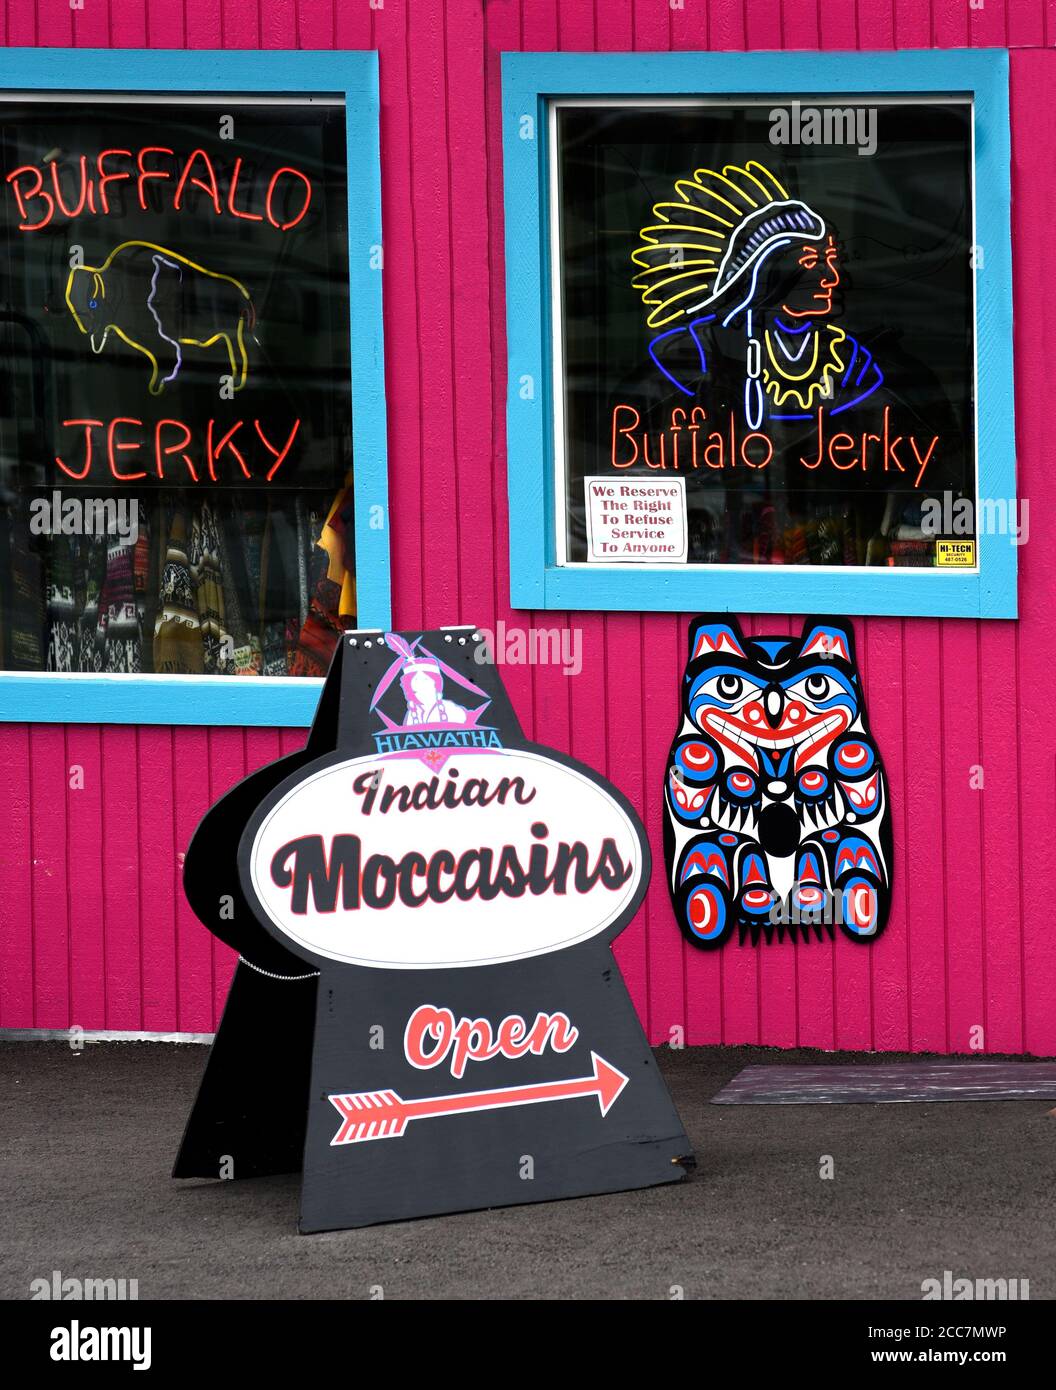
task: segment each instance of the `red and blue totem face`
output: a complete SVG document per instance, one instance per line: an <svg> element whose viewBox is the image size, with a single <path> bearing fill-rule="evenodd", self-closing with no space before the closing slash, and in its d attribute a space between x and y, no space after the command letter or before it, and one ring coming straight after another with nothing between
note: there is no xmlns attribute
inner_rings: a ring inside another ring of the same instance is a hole
<svg viewBox="0 0 1056 1390"><path fill-rule="evenodd" d="M677 920L686 938L703 949L720 947L737 931L740 941L833 937L837 928L856 942L875 940L887 922L891 897L891 823L888 789L878 751L868 731L851 624L843 619L809 618L799 637L744 637L735 619L714 615L695 618L690 628L689 657L683 684L681 725L672 746L665 777L665 847L669 884Z"/></svg>

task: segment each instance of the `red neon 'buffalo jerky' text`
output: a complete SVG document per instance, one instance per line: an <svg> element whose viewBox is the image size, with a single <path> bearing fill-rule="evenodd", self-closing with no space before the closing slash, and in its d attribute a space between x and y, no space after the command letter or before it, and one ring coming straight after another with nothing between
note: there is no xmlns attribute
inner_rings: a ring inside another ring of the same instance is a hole
<svg viewBox="0 0 1056 1390"><path fill-rule="evenodd" d="M301 418L295 418L281 447L271 440L259 420L237 420L232 424L208 419L203 440L197 441L191 426L176 418L160 419L152 428L136 417L115 417L108 421L85 418L64 419L63 428L80 432L80 459L72 458L68 447L54 457L57 465L69 478L83 482L95 467L98 472L104 463L112 478L120 483L145 479L152 464L157 479L184 482L183 469L193 483L201 482L203 473L210 482L220 481L219 467L229 454L246 482L271 482L289 455L300 428ZM204 460L204 469L195 464L195 455ZM254 432L240 433L251 422ZM103 432L96 448L95 431Z"/></svg>
<svg viewBox="0 0 1056 1390"><path fill-rule="evenodd" d="M300 424L299 418L294 421L293 426L286 443L281 452L273 446L266 436L259 422L254 419L254 426L262 442L275 459L275 463L266 475L266 480L270 482L284 461L292 445Z"/></svg>
<svg viewBox="0 0 1056 1390"><path fill-rule="evenodd" d="M5 182L15 199L20 216L19 231L40 231L57 219L72 219L87 214L105 216L121 214L121 199L111 201L109 185L126 182L134 185L139 208L147 212L146 184L153 183L159 200L170 200L171 211L182 212L201 205L202 194L216 215L265 223L285 233L302 223L313 201L313 183L306 173L286 165L241 187L244 159L236 157L230 171L216 166L208 152L199 148L184 156L163 145L147 145L136 151L114 148L102 150L94 155L72 155L40 165L22 165L5 174ZM79 172L79 193L75 206L63 192L61 179L68 160ZM195 198L189 198L189 189L198 190Z"/></svg>

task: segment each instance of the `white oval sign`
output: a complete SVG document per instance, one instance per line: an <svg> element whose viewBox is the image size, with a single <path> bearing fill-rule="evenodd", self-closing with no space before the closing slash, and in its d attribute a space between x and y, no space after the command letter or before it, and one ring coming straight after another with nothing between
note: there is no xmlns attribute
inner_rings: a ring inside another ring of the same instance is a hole
<svg viewBox="0 0 1056 1390"><path fill-rule="evenodd" d="M315 955L362 966L415 969L486 965L521 959L574 945L610 927L632 901L643 872L636 826L621 806L599 784L561 763L522 749L451 754L434 772L419 757L360 757L325 768L296 785L267 813L254 837L250 860L251 887L268 917L283 934Z"/></svg>

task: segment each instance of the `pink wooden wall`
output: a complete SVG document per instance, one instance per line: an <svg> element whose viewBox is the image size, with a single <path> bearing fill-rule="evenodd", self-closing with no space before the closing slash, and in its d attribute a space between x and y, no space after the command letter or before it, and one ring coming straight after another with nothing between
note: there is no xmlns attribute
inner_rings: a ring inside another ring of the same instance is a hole
<svg viewBox="0 0 1056 1390"><path fill-rule="evenodd" d="M1047 885L1056 882L1052 666L1056 514L1048 420L1056 346L1056 284L1049 247L1056 190L1056 51L1056 0L849 0L593 0L372 0L213 0L82 0L5 0L0 39L18 45L274 48L377 47L381 64L387 360L395 623L401 627L526 620L508 611L504 422L505 374L499 56L500 51L1011 46L1018 455L1021 494L1031 499L1030 542L1020 552L1020 622L864 620L857 625L872 722L890 773L895 810L896 904L886 935L870 949L848 943L743 947L708 956L681 944L658 872L643 911L618 944L619 961L654 1042L684 1023L689 1042L966 1052L978 1026L987 1051L1056 1053L1056 928ZM6 725L0 732L0 803L6 810L0 926L0 1027L211 1031L223 1004L233 960L193 918L180 897L181 856L203 809L243 773L302 742L303 731ZM505 669L516 704L531 734L605 771L641 809L660 859L660 779L673 726L686 620L672 616L541 614L540 625L574 623L583 629L584 671L574 679L551 667ZM783 630L793 620L749 619L752 631ZM983 765L985 790L970 789L969 767ZM69 789L70 766L84 767L84 790Z"/></svg>

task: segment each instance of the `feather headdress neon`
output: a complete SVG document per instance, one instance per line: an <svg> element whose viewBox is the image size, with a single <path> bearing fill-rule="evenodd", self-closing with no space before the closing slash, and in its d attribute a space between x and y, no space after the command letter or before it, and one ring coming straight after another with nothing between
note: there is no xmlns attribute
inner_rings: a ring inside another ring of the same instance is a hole
<svg viewBox="0 0 1056 1390"><path fill-rule="evenodd" d="M718 171L702 168L675 183L675 199L654 204L656 222L641 229L640 243L630 258L641 269L632 282L649 311L647 321L650 329L659 329L711 305L774 252L795 240L821 240L825 234L824 220L802 200L792 198L776 176L758 161L749 160L744 167L731 164Z"/></svg>

